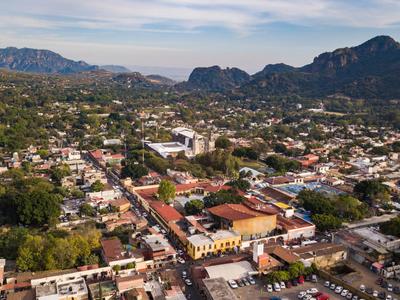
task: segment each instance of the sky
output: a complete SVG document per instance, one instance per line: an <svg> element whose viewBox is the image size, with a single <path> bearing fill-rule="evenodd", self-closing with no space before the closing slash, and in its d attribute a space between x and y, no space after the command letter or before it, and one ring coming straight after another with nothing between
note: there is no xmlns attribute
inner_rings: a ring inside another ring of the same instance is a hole
<svg viewBox="0 0 400 300"><path fill-rule="evenodd" d="M0 47L27 47L53 50L68 58L85 61L92 64L117 64L127 66L151 66L189 69L199 66L219 65L223 67L239 67L251 73L261 70L266 64L283 62L297 67L311 62L315 55L341 47L357 45L377 35L389 35L400 41L400 0L394 0L2 0L0 4Z"/></svg>

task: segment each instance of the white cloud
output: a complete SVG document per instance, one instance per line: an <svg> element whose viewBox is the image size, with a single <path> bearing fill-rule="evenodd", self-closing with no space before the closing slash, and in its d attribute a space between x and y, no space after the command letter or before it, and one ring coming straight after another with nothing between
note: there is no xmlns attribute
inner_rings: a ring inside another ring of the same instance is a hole
<svg viewBox="0 0 400 300"><path fill-rule="evenodd" d="M15 0L0 2L0 15L3 19L0 24L3 28L7 24L24 28L51 28L74 27L90 29L137 30L148 26L161 27L170 27L176 30L186 30L206 26L215 26L231 29L239 32L250 31L260 25L273 22L282 22L305 25L313 25L317 24L365 27L386 27L400 22L400 1L394 0L363 0L359 1L337 0L101 0Z"/></svg>

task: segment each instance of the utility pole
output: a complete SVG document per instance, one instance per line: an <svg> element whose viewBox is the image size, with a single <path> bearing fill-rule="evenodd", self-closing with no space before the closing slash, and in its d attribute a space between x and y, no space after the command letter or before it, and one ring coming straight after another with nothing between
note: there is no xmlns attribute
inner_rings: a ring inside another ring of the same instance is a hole
<svg viewBox="0 0 400 300"><path fill-rule="evenodd" d="M141 119L141 123L142 139L142 163L144 166L144 141L145 137L144 128L144 119Z"/></svg>

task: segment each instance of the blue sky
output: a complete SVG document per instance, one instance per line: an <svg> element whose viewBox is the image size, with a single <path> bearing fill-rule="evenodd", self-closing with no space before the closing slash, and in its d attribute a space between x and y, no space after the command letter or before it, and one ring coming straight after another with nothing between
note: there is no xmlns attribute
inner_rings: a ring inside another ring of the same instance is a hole
<svg viewBox="0 0 400 300"><path fill-rule="evenodd" d="M0 47L10 46L49 49L73 59L81 59L94 64L112 64L190 68L197 66L208 66L217 64L223 66L236 66L253 73L269 63L282 62L298 66L308 63L319 53L340 47L356 45L376 35L385 34L400 40L400 1L396 0L13 0L0 2Z"/></svg>

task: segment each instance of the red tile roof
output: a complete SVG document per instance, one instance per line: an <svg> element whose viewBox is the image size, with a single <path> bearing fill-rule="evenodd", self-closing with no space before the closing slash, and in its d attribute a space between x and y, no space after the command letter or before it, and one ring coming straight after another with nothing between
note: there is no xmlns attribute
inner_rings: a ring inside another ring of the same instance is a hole
<svg viewBox="0 0 400 300"><path fill-rule="evenodd" d="M98 149L90 152L91 156L98 160L98 159L102 159L103 155L102 151Z"/></svg>
<svg viewBox="0 0 400 300"><path fill-rule="evenodd" d="M183 217L175 208L174 208L168 205L161 201L153 201L151 202L150 203L150 207L167 223L171 222L172 221L178 221L184 218Z"/></svg>
<svg viewBox="0 0 400 300"><path fill-rule="evenodd" d="M224 204L222 205L217 206L207 209L210 213L219 217L233 221L238 220L253 218L261 216L265 216L267 215L253 210L241 204Z"/></svg>

